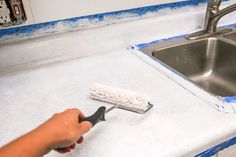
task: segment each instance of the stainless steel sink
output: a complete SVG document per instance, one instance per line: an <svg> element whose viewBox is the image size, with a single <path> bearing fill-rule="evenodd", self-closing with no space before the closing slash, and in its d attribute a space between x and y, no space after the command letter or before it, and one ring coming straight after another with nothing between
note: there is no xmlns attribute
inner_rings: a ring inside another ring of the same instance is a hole
<svg viewBox="0 0 236 157"><path fill-rule="evenodd" d="M190 41L183 38L150 45L147 47L140 50L145 53L168 68L182 77L194 83L201 88L205 90L211 94L218 96L231 96L236 95L236 43L233 42L226 39L222 36L217 37L209 38L198 40ZM234 35L236 36L236 32Z"/></svg>
<svg viewBox="0 0 236 157"><path fill-rule="evenodd" d="M236 42L236 32L235 33L231 33L223 36L227 39L232 40Z"/></svg>

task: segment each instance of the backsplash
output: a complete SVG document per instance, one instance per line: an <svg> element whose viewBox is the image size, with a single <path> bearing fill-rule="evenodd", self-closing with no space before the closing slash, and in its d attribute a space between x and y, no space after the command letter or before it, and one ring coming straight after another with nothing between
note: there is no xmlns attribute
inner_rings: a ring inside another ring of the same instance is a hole
<svg viewBox="0 0 236 157"><path fill-rule="evenodd" d="M38 1L32 0L27 2L24 6L27 17L27 20L24 26L20 26L9 28L3 28L0 32L0 42L11 40L14 38L14 40L21 38L28 38L34 36L40 36L51 33L62 32L101 26L104 25L111 24L143 18L151 17L162 16L166 14L173 9L189 6L193 6L206 1L204 0L196 0L184 1L172 0L158 1L136 2L137 0L127 3L121 1L117 2L120 10L117 11L118 7L113 7L114 3L109 9L104 7L98 7L97 11L94 7L86 7L81 1L81 6L84 6L84 9L80 10L72 9L67 9L71 4L68 6L66 6L66 10L61 9L60 13L56 14L60 9L61 5L60 3L50 4L54 1L47 5L45 1ZM101 6L111 2L103 1ZM90 3L88 6L98 5L94 1L94 4ZM51 12L48 8L50 5L53 8ZM35 8L39 5L40 10ZM24 3L25 0L23 0L23 5Z"/></svg>
<svg viewBox="0 0 236 157"><path fill-rule="evenodd" d="M31 5L32 15L33 13L35 23L40 23L45 22L65 19L85 16L105 13L114 12L122 10L126 10L136 8L140 8L148 6L152 6L182 1L184 0L128 0L130 1L124 0L85 0L66 0L68 1L60 0L29 0Z"/></svg>

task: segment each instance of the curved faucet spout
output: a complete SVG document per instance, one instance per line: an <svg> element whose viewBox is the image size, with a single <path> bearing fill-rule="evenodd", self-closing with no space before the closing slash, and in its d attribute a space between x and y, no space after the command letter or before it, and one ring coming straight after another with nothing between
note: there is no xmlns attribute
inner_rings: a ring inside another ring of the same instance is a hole
<svg viewBox="0 0 236 157"><path fill-rule="evenodd" d="M206 20L206 26L205 28L207 32L211 33L216 32L217 25L219 20L225 15L230 13L236 10L236 4L232 4L234 5L231 5L221 10L216 11L215 15L214 13L210 18L209 16L208 23Z"/></svg>
<svg viewBox="0 0 236 157"><path fill-rule="evenodd" d="M233 4L221 10L219 10L220 5L222 1L223 0L209 0L208 2L207 9L205 17L204 30L191 34L186 37L188 39L196 39L203 38L218 34L226 33L232 30L228 29L226 29L218 31L217 30L217 26L218 22L223 16L232 12L236 10L236 4Z"/></svg>

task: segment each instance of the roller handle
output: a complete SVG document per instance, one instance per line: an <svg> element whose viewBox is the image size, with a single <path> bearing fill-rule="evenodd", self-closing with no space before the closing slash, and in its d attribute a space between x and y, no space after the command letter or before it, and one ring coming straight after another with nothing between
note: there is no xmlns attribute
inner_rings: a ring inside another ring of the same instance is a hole
<svg viewBox="0 0 236 157"><path fill-rule="evenodd" d="M105 115L106 107L102 106L98 108L96 112L92 115L88 117L83 118L79 118L79 122L87 121L91 123L93 127L94 126L99 122L101 121L105 121Z"/></svg>
<svg viewBox="0 0 236 157"><path fill-rule="evenodd" d="M102 107L99 107L96 112L92 115L88 117L83 118L79 118L79 123L85 121L86 121L90 122L92 126L93 126L99 122L101 121L105 121L105 113L106 109L103 105ZM67 147L61 148L57 148L56 150L60 152L64 152L62 153L68 152L75 147L73 143L72 145L71 145Z"/></svg>

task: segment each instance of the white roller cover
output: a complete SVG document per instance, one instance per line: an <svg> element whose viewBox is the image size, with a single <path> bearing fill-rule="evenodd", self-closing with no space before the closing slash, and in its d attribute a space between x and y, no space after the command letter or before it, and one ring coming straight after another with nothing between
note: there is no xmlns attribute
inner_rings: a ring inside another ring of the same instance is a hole
<svg viewBox="0 0 236 157"><path fill-rule="evenodd" d="M90 97L94 99L100 100L106 102L114 104L119 107L135 111L139 111L143 112L147 110L150 107L149 102L149 97L146 95L145 95L135 92L123 89L121 89L105 85L99 84L94 84L90 89Z"/></svg>

